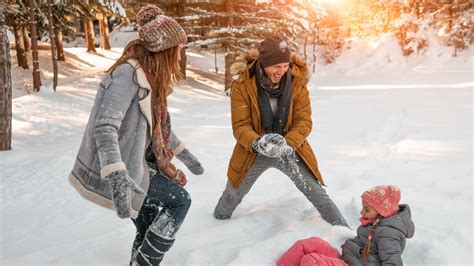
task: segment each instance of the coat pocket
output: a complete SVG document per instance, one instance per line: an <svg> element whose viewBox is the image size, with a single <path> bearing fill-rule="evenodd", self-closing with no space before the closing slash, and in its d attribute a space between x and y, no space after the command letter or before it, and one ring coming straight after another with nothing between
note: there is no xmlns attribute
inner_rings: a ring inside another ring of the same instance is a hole
<svg viewBox="0 0 474 266"><path fill-rule="evenodd" d="M230 166L232 170L239 174L243 172L246 165L251 158L252 156L251 157L252 154L239 144L236 144L231 158L230 161Z"/></svg>

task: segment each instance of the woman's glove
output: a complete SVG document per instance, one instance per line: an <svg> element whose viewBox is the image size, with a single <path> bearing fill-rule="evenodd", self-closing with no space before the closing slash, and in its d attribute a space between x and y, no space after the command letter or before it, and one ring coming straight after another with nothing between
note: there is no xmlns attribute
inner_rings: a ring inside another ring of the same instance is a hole
<svg viewBox="0 0 474 266"><path fill-rule="evenodd" d="M288 152L288 149L292 149L287 145L285 138L282 135L274 133L270 133L264 135L253 143L252 147L254 151L268 157L275 158L281 157L284 153Z"/></svg>
<svg viewBox="0 0 474 266"><path fill-rule="evenodd" d="M178 159L186 165L186 166L193 174L198 175L202 175L204 171L204 169L201 164L195 156L186 148L181 152L180 153L175 155Z"/></svg>
<svg viewBox="0 0 474 266"><path fill-rule="evenodd" d="M132 192L145 196L146 194L136 183L128 174L128 171L124 170L119 170L121 171L116 171L110 174L106 177L107 178L112 189L112 196L114 204L117 214L120 218L129 218L131 214L131 208Z"/></svg>

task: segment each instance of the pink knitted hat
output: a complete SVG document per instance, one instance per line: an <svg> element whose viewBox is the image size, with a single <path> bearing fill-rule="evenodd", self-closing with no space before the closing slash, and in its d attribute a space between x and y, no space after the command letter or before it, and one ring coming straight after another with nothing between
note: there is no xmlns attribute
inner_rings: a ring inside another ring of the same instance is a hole
<svg viewBox="0 0 474 266"><path fill-rule="evenodd" d="M383 217L389 217L397 213L398 209L398 205L400 200L401 195L400 190L397 186L391 185L383 185L374 187L364 192L361 197L364 202L375 210Z"/></svg>
<svg viewBox="0 0 474 266"><path fill-rule="evenodd" d="M153 52L159 52L183 44L183 45L187 43L187 37L183 28L173 19L164 15L163 11L158 7L154 5L147 5L140 10L137 14L137 22L140 26L139 33L139 37L145 44L146 49Z"/></svg>

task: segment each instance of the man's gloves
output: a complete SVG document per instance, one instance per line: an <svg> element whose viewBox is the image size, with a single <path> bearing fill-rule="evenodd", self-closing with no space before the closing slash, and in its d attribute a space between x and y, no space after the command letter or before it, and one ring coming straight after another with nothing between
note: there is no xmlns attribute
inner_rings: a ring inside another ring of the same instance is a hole
<svg viewBox="0 0 474 266"><path fill-rule="evenodd" d="M286 142L285 138L281 134L270 133L264 135L253 143L252 147L254 151L268 157L278 158L292 150L290 146Z"/></svg>
<svg viewBox="0 0 474 266"><path fill-rule="evenodd" d="M112 191L112 195L114 204L117 214L121 218L129 218L131 214L131 209L132 191L140 195L147 195L136 183L128 174L128 171L124 170L119 170L121 171L116 171L110 174L106 177L111 185Z"/></svg>
<svg viewBox="0 0 474 266"><path fill-rule="evenodd" d="M193 174L198 175L202 175L204 171L204 169L201 164L195 156L186 148L183 151L176 155L177 158L186 165L186 166Z"/></svg>

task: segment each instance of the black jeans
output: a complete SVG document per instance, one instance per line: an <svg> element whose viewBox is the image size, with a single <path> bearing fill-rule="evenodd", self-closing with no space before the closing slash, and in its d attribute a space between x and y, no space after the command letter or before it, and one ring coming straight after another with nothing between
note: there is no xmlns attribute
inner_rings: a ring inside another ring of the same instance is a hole
<svg viewBox="0 0 474 266"><path fill-rule="evenodd" d="M150 230L155 234L166 239L174 239L176 234L185 218L191 204L191 199L189 193L177 183L158 173L150 177L150 184L143 204L136 219L132 219L137 229L135 240L133 244L133 249L136 250L141 246L148 230Z"/></svg>

